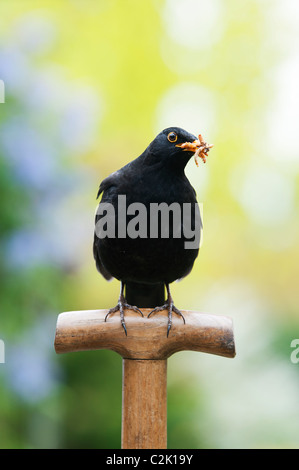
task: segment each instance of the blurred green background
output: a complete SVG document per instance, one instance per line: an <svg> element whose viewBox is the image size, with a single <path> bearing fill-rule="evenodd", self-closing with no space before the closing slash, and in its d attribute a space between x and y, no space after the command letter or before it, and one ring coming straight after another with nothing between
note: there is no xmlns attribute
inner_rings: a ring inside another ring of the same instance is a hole
<svg viewBox="0 0 299 470"><path fill-rule="evenodd" d="M114 307L120 289L117 280L107 283L96 271L92 255L93 223L98 185L103 178L139 155L160 130L171 125L183 127L215 144L206 164L197 168L191 159L186 171L203 205L204 241L192 274L171 288L177 307L233 317L237 352L235 360L189 352L179 353L168 360L168 448L299 448L299 365L291 361L291 341L299 336L298 307L298 190L299 54L299 2L271 0L146 0L0 0L0 76L5 86L5 103L0 104L0 259L0 338L5 344L5 363L0 363L0 448L119 448L121 415L121 358L113 352L99 351L56 356L53 345L57 315L63 311Z"/></svg>

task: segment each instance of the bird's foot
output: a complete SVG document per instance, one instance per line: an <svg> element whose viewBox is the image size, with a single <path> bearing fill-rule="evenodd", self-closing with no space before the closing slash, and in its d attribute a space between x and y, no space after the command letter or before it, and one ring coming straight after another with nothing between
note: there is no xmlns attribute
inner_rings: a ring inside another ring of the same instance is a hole
<svg viewBox="0 0 299 470"><path fill-rule="evenodd" d="M185 325L185 319L183 315L180 310L175 307L172 298L168 298L165 304L161 306L154 308L148 315L149 318L151 315L164 310L168 310L168 318L167 337L168 337L172 324L172 312L173 312L182 317L184 323Z"/></svg>
<svg viewBox="0 0 299 470"><path fill-rule="evenodd" d="M120 317L121 323L126 335L127 335L127 331L125 322L124 317L124 310L127 309L132 310L138 313L143 317L143 313L141 311L138 307L127 304L123 295L121 295L116 306L110 309L106 315L104 321L106 322L107 319L109 315L114 313L118 311L120 312Z"/></svg>

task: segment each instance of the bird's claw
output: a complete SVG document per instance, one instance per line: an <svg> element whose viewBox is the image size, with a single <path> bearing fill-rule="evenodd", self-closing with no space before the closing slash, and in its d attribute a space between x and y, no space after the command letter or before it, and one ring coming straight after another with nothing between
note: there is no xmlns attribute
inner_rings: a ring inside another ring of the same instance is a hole
<svg viewBox="0 0 299 470"><path fill-rule="evenodd" d="M127 331L125 323L124 319L123 321L122 319L121 323L127 337Z"/></svg>
<svg viewBox="0 0 299 470"><path fill-rule="evenodd" d="M161 306L155 308L148 314L148 318L153 314L154 314L160 311L167 310L168 310L168 319L167 334L167 338L169 335L169 333L172 326L172 312L173 312L182 317L184 324L186 323L185 320L184 316L179 309L177 309L174 305L172 300L167 300L165 304Z"/></svg>
<svg viewBox="0 0 299 470"><path fill-rule="evenodd" d="M130 305L126 303L123 305L125 309L133 310L134 311L138 313L143 317L144 316L142 312L138 307Z"/></svg>
<svg viewBox="0 0 299 470"><path fill-rule="evenodd" d="M139 308L135 306L132 306L126 303L124 298L122 295L119 300L117 305L109 310L105 317L104 321L106 322L107 319L109 315L114 313L118 311L120 312L120 316L121 324L125 332L125 333L127 337L127 331L125 322L124 317L124 310L127 309L132 310L138 313L143 317L143 314Z"/></svg>

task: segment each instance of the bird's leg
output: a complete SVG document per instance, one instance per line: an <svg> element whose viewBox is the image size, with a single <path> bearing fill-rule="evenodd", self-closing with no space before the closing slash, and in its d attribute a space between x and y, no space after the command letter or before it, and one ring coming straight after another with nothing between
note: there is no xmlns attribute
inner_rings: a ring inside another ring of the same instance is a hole
<svg viewBox="0 0 299 470"><path fill-rule="evenodd" d="M127 336L127 332L124 317L124 310L126 309L135 310L133 311L140 313L143 317L143 313L136 306L132 306L128 304L127 304L126 300L124 296L124 288L125 284L121 281L121 287L120 294L117 305L109 310L105 317L105 323L109 315L118 311L120 312L120 317L122 326L123 326L125 333Z"/></svg>
<svg viewBox="0 0 299 470"><path fill-rule="evenodd" d="M183 315L174 305L172 297L170 291L169 284L166 284L167 294L167 299L164 305L154 308L148 315L149 318L152 314L159 312L159 311L168 310L168 318L167 337L168 337L172 324L172 311L180 316L181 316L185 325L185 319Z"/></svg>

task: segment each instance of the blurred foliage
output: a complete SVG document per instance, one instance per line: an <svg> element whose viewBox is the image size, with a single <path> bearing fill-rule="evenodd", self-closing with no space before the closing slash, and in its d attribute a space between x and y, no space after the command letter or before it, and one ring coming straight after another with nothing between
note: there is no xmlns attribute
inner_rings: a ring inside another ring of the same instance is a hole
<svg viewBox="0 0 299 470"><path fill-rule="evenodd" d="M97 187L103 178L138 155L164 126L180 125L216 144L206 164L197 169L191 161L186 171L204 207L204 241L198 261L189 277L173 286L172 292L179 307L233 316L238 356L232 360L189 353L180 353L168 360L168 448L298 447L298 365L290 363L290 340L299 336L298 313L298 147L296 129L299 108L298 75L298 7L296 2L261 1L133 0L2 0L0 6L0 77L5 83L5 103L0 105L0 240L0 337L5 343L5 364L0 364L0 448L116 448L120 446L121 394L121 359L113 352L103 351L56 356L53 347L56 317L62 311L111 307L116 302L119 286L117 281L108 283L97 274L92 257L93 217Z"/></svg>

